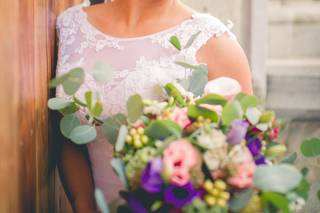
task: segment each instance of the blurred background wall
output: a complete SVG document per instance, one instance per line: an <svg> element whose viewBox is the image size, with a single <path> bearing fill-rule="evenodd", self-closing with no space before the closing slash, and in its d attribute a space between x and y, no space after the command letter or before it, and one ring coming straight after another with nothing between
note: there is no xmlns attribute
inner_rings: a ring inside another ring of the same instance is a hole
<svg viewBox="0 0 320 213"><path fill-rule="evenodd" d="M201 11L211 13L225 22L229 19L233 21L235 25L234 30L249 59L252 70L256 94L265 99L266 108L275 110L280 117L286 122L286 126L281 135L281 140L288 144L290 152L298 151L303 138L320 137L320 19L320 0L202 0L183 0L188 4ZM320 188L319 178L320 174L320 159L306 159L299 155L298 162L300 169L307 165L310 169L309 178L313 183L311 192L314 198L309 200L308 205L301 212L310 213L320 213L320 203L315 196L316 190Z"/></svg>

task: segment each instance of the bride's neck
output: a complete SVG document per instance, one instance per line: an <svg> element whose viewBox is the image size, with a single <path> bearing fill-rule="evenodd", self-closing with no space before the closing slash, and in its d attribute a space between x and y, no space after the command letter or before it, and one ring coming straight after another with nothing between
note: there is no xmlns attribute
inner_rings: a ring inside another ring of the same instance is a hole
<svg viewBox="0 0 320 213"><path fill-rule="evenodd" d="M136 26L144 20L151 20L163 17L169 16L177 5L180 3L179 0L113 0L113 6L117 13L117 20L122 22L129 26Z"/></svg>

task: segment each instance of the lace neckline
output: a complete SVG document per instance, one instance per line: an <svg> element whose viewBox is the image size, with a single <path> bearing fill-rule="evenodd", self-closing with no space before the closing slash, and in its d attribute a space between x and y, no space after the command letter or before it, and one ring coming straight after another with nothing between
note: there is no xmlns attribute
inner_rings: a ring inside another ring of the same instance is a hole
<svg viewBox="0 0 320 213"><path fill-rule="evenodd" d="M97 34L109 40L126 41L131 41L147 39L151 39L155 37L159 37L159 36L174 32L174 31L179 29L184 26L194 21L198 14L197 13L193 13L190 17L184 20L178 24L174 26L165 29L154 33L147 34L147 35L132 37L118 37L109 35L106 33L100 30L91 23L88 18L88 14L84 11L83 7L79 7L79 11L83 18L85 24L93 31Z"/></svg>

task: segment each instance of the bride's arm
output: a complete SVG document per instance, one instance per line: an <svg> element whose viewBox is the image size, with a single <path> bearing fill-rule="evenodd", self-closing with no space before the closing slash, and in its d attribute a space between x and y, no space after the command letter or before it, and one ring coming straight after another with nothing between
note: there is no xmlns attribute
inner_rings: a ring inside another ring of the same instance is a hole
<svg viewBox="0 0 320 213"><path fill-rule="evenodd" d="M79 146L72 143L65 139L62 143L62 147L60 155L59 164L59 172L66 192L75 212L78 213L88 213L95 212L96 209L94 197L94 186L89 162L87 154L86 146Z"/></svg>
<svg viewBox="0 0 320 213"><path fill-rule="evenodd" d="M219 37L214 37L209 40L199 51L197 55L198 61L204 63L208 64L209 74L209 79L218 78L216 77L225 76L230 77L238 80L242 87L243 92L249 94L253 94L251 74L250 69L247 58L239 44L233 39L226 34Z"/></svg>

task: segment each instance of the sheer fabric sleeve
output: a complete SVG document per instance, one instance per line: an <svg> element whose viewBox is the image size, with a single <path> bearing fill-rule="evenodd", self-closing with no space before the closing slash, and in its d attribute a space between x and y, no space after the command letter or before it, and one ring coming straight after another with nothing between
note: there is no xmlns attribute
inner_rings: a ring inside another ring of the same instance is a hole
<svg viewBox="0 0 320 213"><path fill-rule="evenodd" d="M58 41L58 53L56 71L56 76L62 75L66 73L72 69L79 67L83 67L84 55L78 51L82 44L83 36L81 32L81 27L78 19L77 19L75 11L79 5L68 9L60 15L59 15L57 19L56 26ZM56 88L56 97L60 97L68 99L71 99L72 97L66 94L63 89L61 85ZM76 94L81 100L85 91L88 89L86 79L84 83ZM79 119L83 122L87 121L85 120L85 111L81 108L76 114Z"/></svg>

